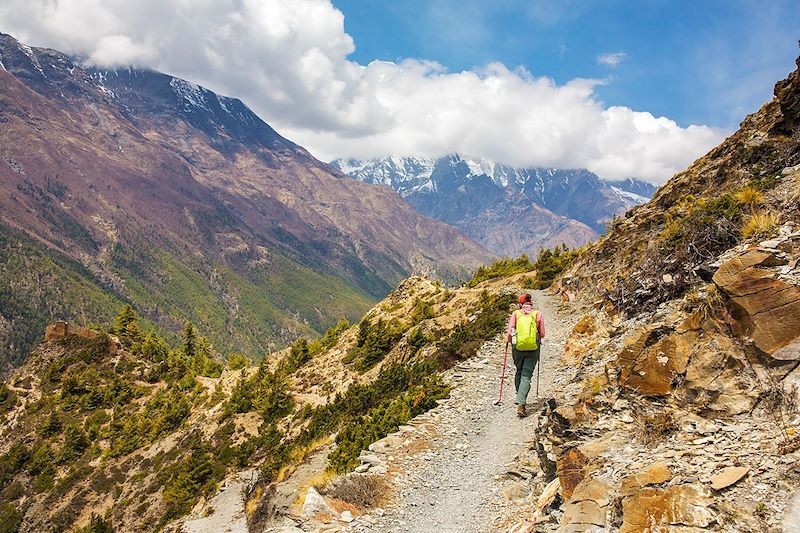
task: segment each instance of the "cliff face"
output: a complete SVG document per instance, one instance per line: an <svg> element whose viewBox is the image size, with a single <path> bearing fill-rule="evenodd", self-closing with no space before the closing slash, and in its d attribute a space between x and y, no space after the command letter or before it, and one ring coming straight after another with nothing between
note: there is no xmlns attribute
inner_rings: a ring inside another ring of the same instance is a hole
<svg viewBox="0 0 800 533"><path fill-rule="evenodd" d="M174 332L186 318L210 330L216 344L261 352L311 329L321 331L341 316L356 317L410 272L424 272L455 278L491 257L490 253L452 228L420 216L394 192L350 180L277 133L239 101L161 73L133 69L106 71L86 69L58 51L30 48L6 35L0 35L0 200L2 290L17 296L3 303L0 339L13 349L1 359L18 361L52 318L108 319L109 308L130 301L149 319Z"/></svg>

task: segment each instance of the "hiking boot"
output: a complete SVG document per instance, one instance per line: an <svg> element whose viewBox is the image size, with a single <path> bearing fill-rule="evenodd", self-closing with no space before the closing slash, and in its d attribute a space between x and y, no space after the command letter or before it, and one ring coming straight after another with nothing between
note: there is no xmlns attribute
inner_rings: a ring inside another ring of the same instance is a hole
<svg viewBox="0 0 800 533"><path fill-rule="evenodd" d="M523 418L528 416L527 413L526 409L525 404L518 404L517 407L516 413L519 418Z"/></svg>

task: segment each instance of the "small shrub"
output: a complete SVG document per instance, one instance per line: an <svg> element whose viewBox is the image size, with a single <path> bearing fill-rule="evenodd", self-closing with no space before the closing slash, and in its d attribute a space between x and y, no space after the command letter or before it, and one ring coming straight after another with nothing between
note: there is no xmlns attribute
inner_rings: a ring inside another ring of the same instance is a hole
<svg viewBox="0 0 800 533"><path fill-rule="evenodd" d="M566 269L582 254L583 250L579 249L573 250L562 244L562 246L551 249L541 249L533 266L536 271L535 277L528 288L540 289L544 289L550 286L557 276L558 276Z"/></svg>
<svg viewBox="0 0 800 533"><path fill-rule="evenodd" d="M46 418L41 430L42 435L46 437L52 436L60 433L62 428L62 424L57 412L53 410Z"/></svg>
<svg viewBox="0 0 800 533"><path fill-rule="evenodd" d="M115 533L109 522L99 515L92 512L89 523L84 528L77 529L75 533Z"/></svg>
<svg viewBox="0 0 800 533"><path fill-rule="evenodd" d="M352 475L341 478L331 490L326 495L360 507L366 508L370 508L382 505L388 498L390 486L385 477L377 475Z"/></svg>
<svg viewBox="0 0 800 533"><path fill-rule="evenodd" d="M774 236L777 230L777 218L775 214L771 212L758 211L749 216L745 221L741 231L742 238L746 239L751 238L755 240L763 240Z"/></svg>
<svg viewBox="0 0 800 533"><path fill-rule="evenodd" d="M748 207L750 209L751 213L755 211L756 207L760 205L763 201L763 194L760 190L753 187L747 187L735 193L735 198L737 202Z"/></svg>
<svg viewBox="0 0 800 533"><path fill-rule="evenodd" d="M669 435L678 429L678 426L671 411L663 411L653 415L637 416L635 422L638 429L638 438L645 446L650 447L655 446L661 442Z"/></svg>
<svg viewBox="0 0 800 533"><path fill-rule="evenodd" d="M360 321L356 347L352 349L348 355L348 359L355 362L355 368L361 372L365 372L374 366L384 358L408 329L397 321L389 323L382 319L378 319L374 325L366 318Z"/></svg>
<svg viewBox="0 0 800 533"><path fill-rule="evenodd" d="M22 514L15 506L10 503L0 503L0 533L15 533L18 531L22 521Z"/></svg>
<svg viewBox="0 0 800 533"><path fill-rule="evenodd" d="M431 304L427 301L421 298L417 297L413 304L411 312L411 321L415 325L422 321L433 317L434 315Z"/></svg>
<svg viewBox="0 0 800 533"><path fill-rule="evenodd" d="M343 332L347 330L350 326L350 322L345 318L343 318L338 321L336 325L328 329L320 340L321 347L328 349L334 346Z"/></svg>
<svg viewBox="0 0 800 533"><path fill-rule="evenodd" d="M227 365L229 369L234 370L239 370L248 367L250 364L250 359L246 356L240 353L234 352L229 355L227 361Z"/></svg>

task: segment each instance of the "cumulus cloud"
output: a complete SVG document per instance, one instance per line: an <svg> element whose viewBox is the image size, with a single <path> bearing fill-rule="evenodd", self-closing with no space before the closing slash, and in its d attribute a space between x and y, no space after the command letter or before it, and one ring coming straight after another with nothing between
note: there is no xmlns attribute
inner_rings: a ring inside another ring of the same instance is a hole
<svg viewBox="0 0 800 533"><path fill-rule="evenodd" d="M627 57L627 53L623 52L615 52L613 53L607 53L597 56L596 61L599 64L608 66L615 67L621 63Z"/></svg>
<svg viewBox="0 0 800 533"><path fill-rule="evenodd" d="M421 60L376 61L364 66L348 59L356 44L344 30L344 16L327 0L65 0L4 0L0 8L0 31L9 32L32 45L49 46L86 57L89 62L105 67L133 65L151 67L204 85L213 90L243 99L271 125L321 158L348 157L374 157L395 154L438 156L453 152L468 153L518 165L569 167L585 167L608 179L635 176L660 183L720 141L724 132L705 126L682 127L670 119L621 107L604 107L593 92L601 80L576 79L560 86L548 77L537 77L522 68L511 69L497 62L471 71L449 72L438 63ZM624 53L599 56L621 56L606 63L612 65L624 59Z"/></svg>

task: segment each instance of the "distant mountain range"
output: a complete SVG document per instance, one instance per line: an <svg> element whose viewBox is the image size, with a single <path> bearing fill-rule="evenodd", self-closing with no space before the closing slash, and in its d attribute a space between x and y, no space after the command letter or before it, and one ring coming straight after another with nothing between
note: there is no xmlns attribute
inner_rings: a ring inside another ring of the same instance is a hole
<svg viewBox="0 0 800 533"><path fill-rule="evenodd" d="M604 231L606 221L649 199L656 189L653 185L633 178L615 182L605 181L589 171L540 168L519 168L483 159L454 154L436 159L421 157L390 157L368 160L338 159L330 163L349 176L363 182L387 185L399 193L420 213L455 226L494 252L507 255L534 254L540 248L565 243L572 246L583 245Z"/></svg>
<svg viewBox="0 0 800 533"><path fill-rule="evenodd" d="M46 323L55 320L108 321L123 303L132 303L143 317L167 331L176 332L184 320L193 320L221 348L260 354L301 334L319 332L343 316L356 318L412 271L458 277L494 256L449 226L423 218L392 191L351 180L274 131L241 102L163 73L134 69L108 70L87 69L61 52L31 47L0 33L0 363L20 360L40 337Z"/></svg>

